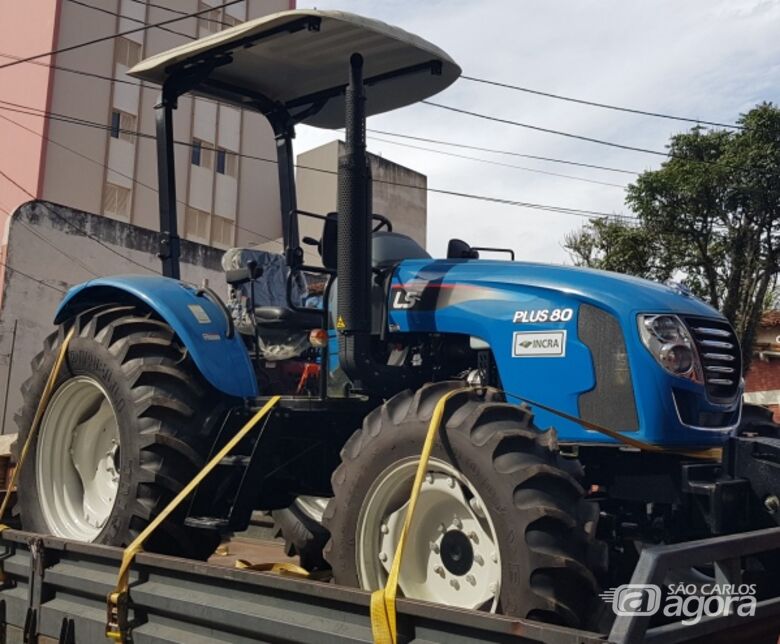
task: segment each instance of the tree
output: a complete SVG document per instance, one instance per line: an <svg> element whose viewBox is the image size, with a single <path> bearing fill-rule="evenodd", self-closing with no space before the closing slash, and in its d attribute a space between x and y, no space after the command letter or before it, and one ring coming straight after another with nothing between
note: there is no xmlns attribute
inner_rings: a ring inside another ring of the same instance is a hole
<svg viewBox="0 0 780 644"><path fill-rule="evenodd" d="M763 103L740 117L738 131L708 130L697 126L685 133L674 135L668 145L669 157L659 169L643 172L627 190L626 203L637 216L637 223L616 219L594 220L577 232L566 236L565 245L576 264L628 273L662 281L680 273L695 294L720 310L731 321L740 337L746 369L750 362L757 325L766 306L777 298L776 286L780 269L780 110L771 103Z"/></svg>

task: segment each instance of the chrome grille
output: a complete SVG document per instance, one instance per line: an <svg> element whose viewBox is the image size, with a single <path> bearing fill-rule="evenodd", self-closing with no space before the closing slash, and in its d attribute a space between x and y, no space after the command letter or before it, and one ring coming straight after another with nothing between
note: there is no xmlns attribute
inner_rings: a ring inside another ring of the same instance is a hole
<svg viewBox="0 0 780 644"><path fill-rule="evenodd" d="M738 340L730 324L726 321L703 318L686 318L685 322L692 335L697 348L704 372L704 378L707 391L710 398L716 400L732 400L738 391L741 378L741 355Z"/></svg>

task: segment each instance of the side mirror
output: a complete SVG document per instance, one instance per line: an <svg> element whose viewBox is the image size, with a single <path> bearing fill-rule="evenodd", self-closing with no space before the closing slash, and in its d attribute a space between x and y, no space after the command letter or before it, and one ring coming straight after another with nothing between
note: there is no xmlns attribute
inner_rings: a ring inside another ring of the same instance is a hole
<svg viewBox="0 0 780 644"><path fill-rule="evenodd" d="M469 244L462 240L454 238L448 242L447 259L479 259L479 252L471 248Z"/></svg>
<svg viewBox="0 0 780 644"><path fill-rule="evenodd" d="M322 262L324 267L331 270L336 270L338 253L337 234L338 228L337 213L329 213L326 218L323 227L322 237L320 243L320 250Z"/></svg>

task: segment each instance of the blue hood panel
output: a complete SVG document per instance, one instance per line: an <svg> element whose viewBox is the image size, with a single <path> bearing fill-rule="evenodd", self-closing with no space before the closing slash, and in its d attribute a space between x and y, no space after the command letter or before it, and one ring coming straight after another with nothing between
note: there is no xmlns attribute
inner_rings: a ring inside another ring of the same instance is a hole
<svg viewBox="0 0 780 644"><path fill-rule="evenodd" d="M708 403L703 386L667 373L643 345L637 327L638 313L666 313L724 320L721 314L704 302L661 284L616 273L587 269L531 263L481 260L410 260L401 262L393 276L388 306L388 323L390 332L434 332L467 334L487 342L491 347L504 389L579 418L579 397L597 386L592 350L579 338L578 319L580 307L585 303L611 315L619 323L626 349L627 372L636 406L638 426L631 429L631 436L657 444L680 445L705 445L722 442L729 431L696 429L682 423L676 409L672 389L702 397L698 412L738 414L739 400L727 406ZM579 424L536 409L537 422L542 426L556 426L561 441L584 442L615 442L601 434L583 429ZM560 343L560 353L552 349L518 348L518 343L532 345L534 341ZM621 432L628 428L610 427Z"/></svg>

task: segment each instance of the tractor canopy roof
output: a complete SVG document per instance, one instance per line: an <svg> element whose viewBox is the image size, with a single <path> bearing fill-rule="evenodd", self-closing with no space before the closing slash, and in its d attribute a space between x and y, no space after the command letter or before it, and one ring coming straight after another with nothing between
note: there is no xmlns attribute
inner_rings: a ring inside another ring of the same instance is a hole
<svg viewBox="0 0 780 644"><path fill-rule="evenodd" d="M444 51L420 37L381 22L345 12L314 10L294 10L276 13L250 21L148 58L128 71L131 76L157 84L170 86L176 96L186 91L259 111L270 117L286 114L292 121L325 128L344 127L344 90L347 85L350 55L357 52L363 56L367 116L382 113L420 101L445 89L458 78L461 69Z"/></svg>

